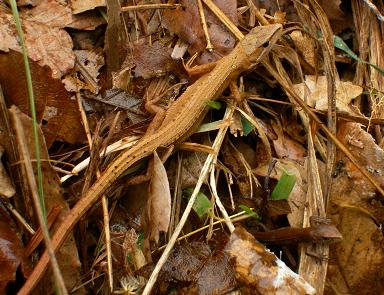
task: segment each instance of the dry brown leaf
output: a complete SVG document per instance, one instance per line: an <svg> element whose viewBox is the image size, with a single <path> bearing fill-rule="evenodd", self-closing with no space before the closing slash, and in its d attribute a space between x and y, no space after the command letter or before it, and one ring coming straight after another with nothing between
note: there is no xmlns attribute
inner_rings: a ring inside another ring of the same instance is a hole
<svg viewBox="0 0 384 295"><path fill-rule="evenodd" d="M72 40L69 35L65 30L53 27L39 22L22 19L22 23L28 55L31 60L35 61L41 66L47 65L52 71L52 77L57 79L61 77L73 68L75 60L74 54L72 50L73 45ZM0 44L0 51L10 52L9 49L21 52L21 48L18 44L18 39L15 28L13 16L10 14L0 14L0 40L4 40Z"/></svg>
<svg viewBox="0 0 384 295"><path fill-rule="evenodd" d="M99 52L90 50L75 50L74 53L75 53L78 65L75 67L76 71L69 74L65 76L62 80L65 86L66 90L72 92L77 92L86 89L90 91L96 95L99 91L98 80L99 72L100 68L104 65L104 59L103 54L100 50Z"/></svg>
<svg viewBox="0 0 384 295"><path fill-rule="evenodd" d="M55 0L44 0L46 1L41 1L38 5L30 9L25 8L20 11L20 17L25 20L42 24L44 24L50 27L61 28L65 27L72 22L72 11L70 7L63 4L63 0L59 2Z"/></svg>
<svg viewBox="0 0 384 295"><path fill-rule="evenodd" d="M238 285L230 263L228 255L219 250L212 253L208 245L201 242L193 242L191 243L176 245L163 267L160 275L161 281L176 282L176 288L190 283L190 285L182 289L181 294L225 294L233 289Z"/></svg>
<svg viewBox="0 0 384 295"><path fill-rule="evenodd" d="M135 70L135 77L142 77L146 79L153 77L158 77L162 76L171 71L176 69L178 63L171 58L172 49L165 46L159 42L154 42L151 46L142 42L135 44L133 48L132 59L133 63L136 65Z"/></svg>
<svg viewBox="0 0 384 295"><path fill-rule="evenodd" d="M276 122L272 122L271 126L277 136L277 140L273 140L273 144L275 151L279 158L284 159L289 159L300 163L304 163L304 158L306 154L306 151L302 145L296 141L287 136L287 134L282 130L282 126Z"/></svg>
<svg viewBox="0 0 384 295"><path fill-rule="evenodd" d="M303 99L307 99L307 104L310 106L323 111L328 109L328 104L327 83L326 76L317 76L307 75L304 83L296 84L294 85L294 89L299 96ZM362 94L363 88L350 82L338 81L336 83L336 107L339 111L348 113L353 115L354 113L352 108L350 108L349 104L353 99ZM308 95L306 97L307 90L306 92L307 86L309 91Z"/></svg>
<svg viewBox="0 0 384 295"><path fill-rule="evenodd" d="M264 294L268 295L277 294L315 294L314 288L307 283L304 279L289 269L282 261L278 260L276 256L270 252L249 233L244 228L238 227L232 232L230 239L225 248L225 252L230 256L238 282L243 286L247 286L253 288L255 294Z"/></svg>
<svg viewBox="0 0 384 295"><path fill-rule="evenodd" d="M204 260L208 258L211 253L211 251L208 245L204 243L200 242L193 242L186 245L181 244L176 246L171 252L169 257L164 265L161 270L161 278L166 281L175 281L181 283L191 282L195 280L196 276L204 264Z"/></svg>
<svg viewBox="0 0 384 295"><path fill-rule="evenodd" d="M44 0L18 0L17 3L19 7L24 6L35 6L42 2Z"/></svg>
<svg viewBox="0 0 384 295"><path fill-rule="evenodd" d="M334 173L334 178L330 196L332 206L331 217L343 235L343 241L336 245L334 249L330 251L334 257L331 261L336 261L329 266L328 275L328 288L329 294L381 294L384 287L384 276L382 269L384 262L384 240L382 232L378 225L384 223L384 208L380 201L374 199L376 193L374 188L360 172L343 154L339 152L337 168ZM338 137L356 158L359 164L370 172L373 178L383 186L384 160L384 152L375 142L371 135L362 129L360 124L352 123L345 123L339 126Z"/></svg>
<svg viewBox="0 0 384 295"><path fill-rule="evenodd" d="M182 172L181 176L179 180L181 183L181 188L184 189L188 187L192 187L196 185L200 172L205 161L207 157L206 153L193 152L189 153L184 153L182 161ZM169 176L169 180L171 184L171 187L174 187L176 183L177 161L172 161L169 166L168 171Z"/></svg>
<svg viewBox="0 0 384 295"><path fill-rule="evenodd" d="M156 152L154 152L153 165L151 173L151 178L149 186L149 191L147 207L147 214L150 222L149 229L149 240L154 241L158 243L160 231L167 232L169 226L171 210L171 196L169 184L167 174L163 164Z"/></svg>
<svg viewBox="0 0 384 295"><path fill-rule="evenodd" d="M240 141L236 143L236 147L228 141L221 148L222 160L225 165L233 174L236 183L239 189L241 196L250 198L254 197L252 195L253 189L251 186L251 180L247 171L250 167L251 164L255 164L254 157L252 161L248 162L244 156L245 155L236 148L241 147L243 152L248 156L248 160L253 158L255 154L251 147L245 144Z"/></svg>
<svg viewBox="0 0 384 295"><path fill-rule="evenodd" d="M306 62L312 66L314 68L316 67L316 63L315 46L314 42L311 37L306 34L303 34L301 31L297 30L291 33L290 36L297 49L299 50Z"/></svg>
<svg viewBox="0 0 384 295"><path fill-rule="evenodd" d="M343 239L341 242L331 246L330 253L331 253L327 276L325 294L354 294L359 295L382 294L384 289L384 276L383 272L384 258L384 240L382 231L370 217L360 211L352 209L343 209L331 217L338 225L338 229L343 233Z"/></svg>
<svg viewBox="0 0 384 295"><path fill-rule="evenodd" d="M66 25L66 27L75 29L80 30L93 30L100 26L101 25L106 23L106 20L102 17L100 13L96 11L89 11L91 12L87 12L77 15L72 14L72 21L70 24Z"/></svg>
<svg viewBox="0 0 384 295"><path fill-rule="evenodd" d="M186 291L190 294L226 294L231 291L235 289L238 285L236 278L227 254L220 251L216 251L211 255L203 262L203 266L196 276L194 283Z"/></svg>
<svg viewBox="0 0 384 295"><path fill-rule="evenodd" d="M9 217L4 209L0 207L0 275L0 294L7 294L7 287L8 283L16 280L16 272L19 266L22 261L24 254L24 248L11 219Z"/></svg>
<svg viewBox="0 0 384 295"><path fill-rule="evenodd" d="M335 172L335 182L337 185L332 185L331 197L331 201L341 207L354 208L366 212L370 215L379 223L384 223L384 208L379 201L373 199L376 193L374 188L353 164L343 155L339 154L340 167ZM373 178L382 186L384 186L384 150L377 145L371 135L362 129L360 124L354 123L344 123L339 127L338 136L356 158L359 164L370 172Z"/></svg>
<svg viewBox="0 0 384 295"><path fill-rule="evenodd" d="M211 42L214 48L214 53L204 52L206 44L205 37L201 24L196 2L195 0L181 0L181 6L174 10L162 11L163 16L162 23L168 30L177 35L186 43L190 45L188 49L189 53L193 54L196 52L203 52L203 54L198 63L205 63L212 62L229 53L235 45L236 39L212 13L205 6L204 12ZM236 10L237 6L237 1L233 0L226 1L216 0L214 2L231 20L236 26L238 22Z"/></svg>
<svg viewBox="0 0 384 295"><path fill-rule="evenodd" d="M41 67L34 62L30 61L33 88L38 122L41 123L48 147L56 140L65 141L71 143L78 143L84 141L84 131L81 127L81 121L77 103L65 89L60 80L52 78L50 71L47 67ZM0 83L3 88L4 94L9 105L14 104L18 106L24 113L29 114L29 103L25 79L23 60L22 55L14 51L7 53L0 53Z"/></svg>

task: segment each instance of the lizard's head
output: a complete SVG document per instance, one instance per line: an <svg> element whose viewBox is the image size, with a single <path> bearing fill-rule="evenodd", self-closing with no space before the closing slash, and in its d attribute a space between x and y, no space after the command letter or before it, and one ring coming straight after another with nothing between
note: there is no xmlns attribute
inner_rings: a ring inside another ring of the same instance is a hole
<svg viewBox="0 0 384 295"><path fill-rule="evenodd" d="M343 236L335 226L331 224L323 224L320 226L316 227L313 231L312 235L314 235L315 239L324 243L332 243L339 242L342 240Z"/></svg>
<svg viewBox="0 0 384 295"><path fill-rule="evenodd" d="M280 38L282 30L282 24L270 24L272 25L260 26L256 27L251 30L240 42L240 43L243 48L244 52L248 55L251 62L254 62L260 59L264 54L268 52L276 41Z"/></svg>

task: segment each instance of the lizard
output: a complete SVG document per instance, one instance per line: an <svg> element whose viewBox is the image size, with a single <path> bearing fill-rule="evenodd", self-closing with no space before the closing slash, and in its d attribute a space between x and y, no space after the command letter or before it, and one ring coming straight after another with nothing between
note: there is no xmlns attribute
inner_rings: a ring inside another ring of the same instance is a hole
<svg viewBox="0 0 384 295"><path fill-rule="evenodd" d="M67 214L52 237L51 243L55 252L61 246L69 233L80 219L101 197L112 183L127 169L140 160L150 155L159 147L172 145L186 138L196 129L208 110L208 102L218 98L227 87L229 83L243 73L254 68L269 52L283 32L281 23L254 27L236 46L230 53L219 60L211 72L205 74L187 88L183 94L166 110L163 122L154 133L144 135L134 146L118 155L109 165L97 180ZM32 291L44 274L49 262L48 252L45 251L29 277L18 293L19 295L26 294Z"/></svg>

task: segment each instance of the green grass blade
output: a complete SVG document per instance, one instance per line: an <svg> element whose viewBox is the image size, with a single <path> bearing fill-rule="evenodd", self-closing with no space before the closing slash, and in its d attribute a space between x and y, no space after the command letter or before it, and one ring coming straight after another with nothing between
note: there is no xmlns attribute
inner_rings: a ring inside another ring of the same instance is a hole
<svg viewBox="0 0 384 295"><path fill-rule="evenodd" d="M339 36L334 35L334 46L339 49L343 51L351 58L357 61L368 65L372 67L382 74L384 77L384 70L379 67L376 65L363 60L356 55L347 45Z"/></svg>
<svg viewBox="0 0 384 295"><path fill-rule="evenodd" d="M22 51L25 69L27 86L30 108L31 112L31 116L33 123L34 142L35 148L35 155L37 166L38 195L39 195L41 209L42 209L44 219L46 220L46 214L44 197L43 188L43 183L41 163L40 148L38 130L38 126L36 114L34 95L33 91L31 74L28 57L27 50L24 39L24 36L20 21L17 5L15 0L9 0L11 7L13 16L15 21L16 28L19 39L19 43L21 47Z"/></svg>

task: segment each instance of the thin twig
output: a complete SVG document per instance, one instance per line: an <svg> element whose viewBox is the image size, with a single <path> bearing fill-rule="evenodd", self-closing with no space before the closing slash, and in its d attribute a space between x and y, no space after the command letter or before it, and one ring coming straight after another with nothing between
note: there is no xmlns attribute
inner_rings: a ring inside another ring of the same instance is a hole
<svg viewBox="0 0 384 295"><path fill-rule="evenodd" d="M200 19L202 25L206 40L207 43L206 48L207 50L211 51L213 50L213 46L211 42L206 21L202 4L201 0L197 0Z"/></svg>
<svg viewBox="0 0 384 295"><path fill-rule="evenodd" d="M139 5L136 5L121 7L121 11L123 12L134 11L142 10L159 9L176 9L176 8L181 6L181 4L143 4Z"/></svg>
<svg viewBox="0 0 384 295"><path fill-rule="evenodd" d="M38 193L38 190L35 177L30 159L30 157L25 138L24 129L21 122L20 117L20 112L16 106L12 106L10 110L13 120L16 132L16 136L19 143L20 154L21 154L24 161L24 166L26 171L27 179L30 187L32 199L35 207L36 213L40 227L42 230L44 240L51 264L55 278L55 282L57 285L60 294L64 295L68 294L62 275L60 271L58 263L55 256L54 250L52 246L48 228L46 222L41 205Z"/></svg>
<svg viewBox="0 0 384 295"><path fill-rule="evenodd" d="M35 231L21 215L12 205L7 199L2 202L7 208L14 216L24 227L31 235L35 235Z"/></svg>

